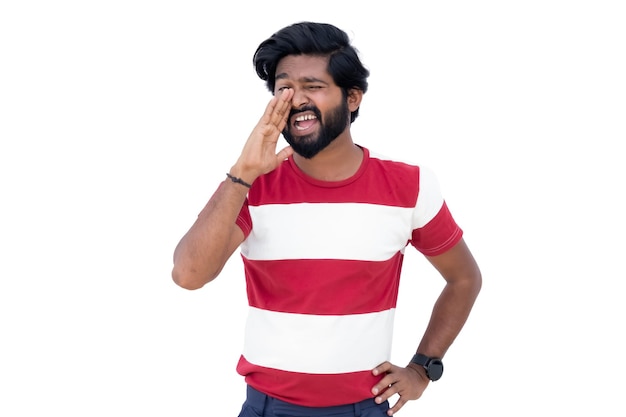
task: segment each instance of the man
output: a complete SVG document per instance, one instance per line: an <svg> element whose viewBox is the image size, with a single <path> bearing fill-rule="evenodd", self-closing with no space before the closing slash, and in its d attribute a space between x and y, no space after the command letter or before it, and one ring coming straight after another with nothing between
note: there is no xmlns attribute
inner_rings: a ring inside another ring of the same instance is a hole
<svg viewBox="0 0 626 417"><path fill-rule="evenodd" d="M173 279L182 288L197 289L216 278L234 251L241 247L250 305L243 352L236 369L247 380L247 399L239 416L386 416L397 412L407 401L418 399L432 380L437 380L444 370L441 360L466 321L481 287L481 273L440 192L435 176L428 169L376 155L353 141L350 128L366 91L368 73L345 33L332 25L304 22L285 27L260 44L253 58L256 71L274 95L226 177L175 249ZM447 282L434 307L429 323L414 356L405 367L389 363L393 320L404 250L410 244L424 254ZM289 146L276 152L281 132ZM388 398L397 393L398 401L390 408Z"/></svg>

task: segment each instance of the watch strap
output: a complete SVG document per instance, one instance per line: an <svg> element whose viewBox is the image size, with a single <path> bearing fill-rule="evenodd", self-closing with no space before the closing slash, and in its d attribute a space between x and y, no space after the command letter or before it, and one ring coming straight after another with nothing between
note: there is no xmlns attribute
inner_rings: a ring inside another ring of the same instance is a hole
<svg viewBox="0 0 626 417"><path fill-rule="evenodd" d="M427 356L423 354L418 353L412 358L411 362L423 367L425 371L428 378L432 381L436 381L440 379L443 373L443 364L440 358L434 358Z"/></svg>
<svg viewBox="0 0 626 417"><path fill-rule="evenodd" d="M432 359L432 358L420 353L418 353L413 356L411 362L417 364L421 366L426 367L428 364Z"/></svg>

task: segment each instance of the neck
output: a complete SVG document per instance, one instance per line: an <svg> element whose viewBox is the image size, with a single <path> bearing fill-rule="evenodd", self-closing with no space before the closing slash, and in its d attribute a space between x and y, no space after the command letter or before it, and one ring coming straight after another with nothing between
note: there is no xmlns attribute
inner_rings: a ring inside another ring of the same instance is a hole
<svg viewBox="0 0 626 417"><path fill-rule="evenodd" d="M294 162L304 173L313 178L324 181L340 181L351 177L357 172L361 165L363 157L363 151L352 140L350 135L344 133L311 159L307 159L297 154L294 154Z"/></svg>

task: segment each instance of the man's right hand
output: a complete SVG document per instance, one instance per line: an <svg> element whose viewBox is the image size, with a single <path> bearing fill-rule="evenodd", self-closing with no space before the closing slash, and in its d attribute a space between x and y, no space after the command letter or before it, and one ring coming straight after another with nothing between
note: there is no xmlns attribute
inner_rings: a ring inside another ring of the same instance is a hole
<svg viewBox="0 0 626 417"><path fill-rule="evenodd" d="M273 170L285 159L293 154L293 150L289 145L276 153L276 146L281 133L286 126L291 107L291 101L294 93L292 89L284 89L272 98L268 104L263 115L251 133L236 163L231 169L230 174L240 178L251 184L257 177Z"/></svg>

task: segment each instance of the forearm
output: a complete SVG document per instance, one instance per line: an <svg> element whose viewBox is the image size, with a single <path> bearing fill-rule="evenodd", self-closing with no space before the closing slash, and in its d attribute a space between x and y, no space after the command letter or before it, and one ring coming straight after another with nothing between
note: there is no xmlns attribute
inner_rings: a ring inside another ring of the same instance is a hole
<svg viewBox="0 0 626 417"><path fill-rule="evenodd" d="M476 275L470 278L453 282L448 282L434 305L429 323L417 350L419 352L432 357L443 357L462 329L466 322L476 299L479 293L481 285L481 280L478 271Z"/></svg>
<svg viewBox="0 0 626 417"><path fill-rule="evenodd" d="M228 180L221 184L198 216L194 223L178 244L174 252L174 266L172 272L173 279L179 286L189 289L197 289L211 281L217 276L232 253L240 243L242 234L235 222L245 200L247 190L245 186Z"/></svg>
<svg viewBox="0 0 626 417"><path fill-rule="evenodd" d="M241 182L226 180L213 195L190 229L181 240L174 251L174 264L172 275L175 282L183 288L196 289L213 280L219 273L228 259L243 240L243 234L236 224L237 217L244 203L248 190L247 185L252 184L257 177L273 170L294 152L289 146L276 153L276 144L289 115L293 93L293 89L285 89L281 94L273 97L268 104L265 112L250 135L238 160L231 168L229 175L238 178Z"/></svg>

